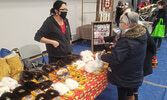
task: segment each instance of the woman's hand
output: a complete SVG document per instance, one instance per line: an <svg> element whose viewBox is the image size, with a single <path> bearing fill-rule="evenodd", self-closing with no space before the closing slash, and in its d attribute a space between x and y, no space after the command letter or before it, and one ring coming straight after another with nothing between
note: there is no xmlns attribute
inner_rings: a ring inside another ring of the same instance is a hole
<svg viewBox="0 0 167 100"><path fill-rule="evenodd" d="M72 45L72 40L70 40L70 44Z"/></svg>
<svg viewBox="0 0 167 100"><path fill-rule="evenodd" d="M104 40L104 37L101 35L98 36L98 37L100 40Z"/></svg>
<svg viewBox="0 0 167 100"><path fill-rule="evenodd" d="M54 40L53 39L52 44L56 49L59 45L59 42Z"/></svg>
<svg viewBox="0 0 167 100"><path fill-rule="evenodd" d="M111 72L112 72L111 68L109 67L108 66L108 71Z"/></svg>

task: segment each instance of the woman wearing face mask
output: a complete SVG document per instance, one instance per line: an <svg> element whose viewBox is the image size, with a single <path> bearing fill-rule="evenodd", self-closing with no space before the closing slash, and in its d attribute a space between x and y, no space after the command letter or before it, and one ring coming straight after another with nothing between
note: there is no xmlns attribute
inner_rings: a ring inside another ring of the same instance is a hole
<svg viewBox="0 0 167 100"><path fill-rule="evenodd" d="M120 38L118 40L116 44L111 53L112 54L105 54L101 56L101 59L105 62L109 63L108 74L108 79L110 83L117 86L118 98L118 100L134 100L134 96L133 93L134 89L139 88L141 85L143 81L143 77L144 77L143 73L144 59L145 61L147 42L147 38L146 29L142 26L138 24L139 15L137 13L133 12L130 12L123 14L120 19L120 28L122 28L122 34Z"/></svg>
<svg viewBox="0 0 167 100"><path fill-rule="evenodd" d="M154 22L153 23L153 31L155 27L156 26L160 19L161 18L163 18L163 21L166 29L167 23L167 9L166 2L161 0L160 0L157 2L158 8L159 10ZM162 42L162 38L158 37L154 37L155 43L159 42L158 43L157 47L156 45L157 49L158 50L159 50Z"/></svg>
<svg viewBox="0 0 167 100"><path fill-rule="evenodd" d="M41 27L37 32L34 38L35 40L46 44L46 48L48 53L49 61L49 63L51 63L55 62L68 55L72 53L71 42L71 35L70 26L66 17L68 9L67 11L67 8L66 3L60 0L58 0L53 4L53 8L51 8L50 13L51 16L50 16L46 19Z"/></svg>

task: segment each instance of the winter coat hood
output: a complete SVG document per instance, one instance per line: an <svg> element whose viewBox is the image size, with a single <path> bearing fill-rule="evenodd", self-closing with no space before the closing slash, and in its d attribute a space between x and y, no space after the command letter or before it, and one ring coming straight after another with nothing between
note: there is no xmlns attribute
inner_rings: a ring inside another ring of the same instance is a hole
<svg viewBox="0 0 167 100"><path fill-rule="evenodd" d="M135 28L130 29L125 33L121 36L123 37L132 38L137 38L145 34L146 33L146 29L141 25L138 25L134 27Z"/></svg>
<svg viewBox="0 0 167 100"><path fill-rule="evenodd" d="M146 29L141 25L139 24L134 27L130 29L126 32L124 34L123 33L121 37L126 37L132 39L136 39L142 43L146 41L147 39L148 38L142 36L146 33Z"/></svg>

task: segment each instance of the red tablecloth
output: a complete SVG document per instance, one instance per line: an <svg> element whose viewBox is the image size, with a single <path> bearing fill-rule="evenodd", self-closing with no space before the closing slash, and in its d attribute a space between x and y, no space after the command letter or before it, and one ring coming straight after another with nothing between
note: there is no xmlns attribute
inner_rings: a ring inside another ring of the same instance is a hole
<svg viewBox="0 0 167 100"><path fill-rule="evenodd" d="M84 84L85 88L85 90L83 91L74 91L76 90L72 91L76 94L74 95L76 96L69 98L63 96L59 96L64 100L94 100L104 89L108 86L107 75L107 71L106 69L102 71L101 74L102 75L94 75L90 73L84 72L81 73L84 75L86 75L89 80L89 81Z"/></svg>

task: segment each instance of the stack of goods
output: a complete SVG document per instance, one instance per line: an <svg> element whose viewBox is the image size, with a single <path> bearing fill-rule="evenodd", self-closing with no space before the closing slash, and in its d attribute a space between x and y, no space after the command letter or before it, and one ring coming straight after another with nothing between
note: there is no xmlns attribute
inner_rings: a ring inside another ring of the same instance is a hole
<svg viewBox="0 0 167 100"><path fill-rule="evenodd" d="M5 88L2 90L9 90L1 92L1 95L0 100L6 100L6 98L10 98L13 100L24 100L61 100L63 96L67 98L74 97L76 92L73 91L83 91L85 90L85 86L84 84L89 81L89 80L86 75L83 75L83 72L91 73L95 75L99 75L102 70L107 68L107 64L102 61L98 58L99 53L94 54L90 51L87 50L82 52L81 53L80 55L76 54L73 54L69 55L63 59L58 61L54 63L43 65L41 69L29 70L25 70L21 72L19 81L20 85L15 86L17 87L12 87L13 91L8 91L11 89L9 88L4 86L3 88ZM4 85L0 86L1 87Z"/></svg>
<svg viewBox="0 0 167 100"><path fill-rule="evenodd" d="M10 77L3 77L0 82L0 96L5 93L7 93L7 94L11 92L17 87L19 86L18 82ZM1 100L1 99L0 98L0 100ZM3 100L3 99L2 98L2 100ZM6 100L6 99L5 98L5 100Z"/></svg>

